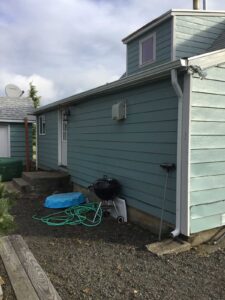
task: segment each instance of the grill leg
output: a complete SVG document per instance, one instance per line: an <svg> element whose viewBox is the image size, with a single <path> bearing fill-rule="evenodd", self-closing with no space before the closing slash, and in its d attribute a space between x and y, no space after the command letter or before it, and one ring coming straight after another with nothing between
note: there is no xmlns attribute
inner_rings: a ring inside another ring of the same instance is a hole
<svg viewBox="0 0 225 300"><path fill-rule="evenodd" d="M99 204L94 217L92 222L94 223L100 209L102 204L102 200Z"/></svg>

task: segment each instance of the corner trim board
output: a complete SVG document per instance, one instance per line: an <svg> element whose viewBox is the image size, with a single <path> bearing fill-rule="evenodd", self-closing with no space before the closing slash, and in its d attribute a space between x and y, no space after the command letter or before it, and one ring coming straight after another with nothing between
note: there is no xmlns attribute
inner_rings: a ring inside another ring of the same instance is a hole
<svg viewBox="0 0 225 300"><path fill-rule="evenodd" d="M171 27L172 27L171 30L171 59L173 62L176 58L176 36L175 32L176 22L176 16L172 16Z"/></svg>

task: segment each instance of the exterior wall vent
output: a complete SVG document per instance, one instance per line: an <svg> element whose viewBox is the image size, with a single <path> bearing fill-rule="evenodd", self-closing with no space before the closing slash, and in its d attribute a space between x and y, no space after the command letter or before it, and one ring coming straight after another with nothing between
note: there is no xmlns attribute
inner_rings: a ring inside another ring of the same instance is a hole
<svg viewBox="0 0 225 300"><path fill-rule="evenodd" d="M126 102L124 101L122 101L116 104L112 105L112 119L115 120L121 120L126 119Z"/></svg>

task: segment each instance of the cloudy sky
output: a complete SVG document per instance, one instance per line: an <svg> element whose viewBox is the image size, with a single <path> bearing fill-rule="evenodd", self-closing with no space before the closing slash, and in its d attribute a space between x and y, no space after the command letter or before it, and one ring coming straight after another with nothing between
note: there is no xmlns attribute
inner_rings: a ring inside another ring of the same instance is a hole
<svg viewBox="0 0 225 300"><path fill-rule="evenodd" d="M40 103L43 105L117 79L125 72L125 47L122 43L121 39L159 15L172 8L192 8L192 0L81 0L0 0L0 95L4 95L4 88L7 83L14 83L27 92L31 80L35 84L42 98ZM208 9L225 9L225 0L208 0Z"/></svg>

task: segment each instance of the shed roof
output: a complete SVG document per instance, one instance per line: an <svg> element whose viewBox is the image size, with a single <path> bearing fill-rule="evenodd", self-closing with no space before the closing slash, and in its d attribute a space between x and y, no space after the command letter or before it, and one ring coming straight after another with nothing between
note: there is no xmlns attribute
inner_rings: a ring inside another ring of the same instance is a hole
<svg viewBox="0 0 225 300"><path fill-rule="evenodd" d="M19 98L1 97L0 98L0 121L10 121L8 120L15 121L23 121L25 117L27 117L29 121L33 121L35 116L31 116L34 114L34 108L32 99L23 97Z"/></svg>

